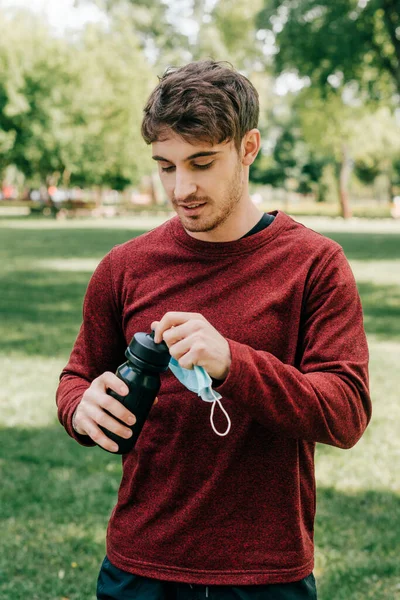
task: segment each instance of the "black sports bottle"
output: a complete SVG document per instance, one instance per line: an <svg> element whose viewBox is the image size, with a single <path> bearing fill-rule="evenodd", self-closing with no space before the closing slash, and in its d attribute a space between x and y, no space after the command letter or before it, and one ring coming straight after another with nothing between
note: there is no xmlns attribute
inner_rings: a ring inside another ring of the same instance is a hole
<svg viewBox="0 0 400 600"><path fill-rule="evenodd" d="M127 440L104 428L100 427L108 437L118 444L119 450L112 454L124 454L132 450L140 434L161 385L160 373L166 371L171 357L167 345L163 342L156 344L154 340L154 331L150 334L138 332L133 337L124 354L128 360L117 368L116 375L129 387L129 393L125 396L121 396L108 388L107 393L119 401L131 412L136 416L136 423L130 427L133 435ZM113 419L119 420L112 414ZM121 421L123 425L128 426Z"/></svg>

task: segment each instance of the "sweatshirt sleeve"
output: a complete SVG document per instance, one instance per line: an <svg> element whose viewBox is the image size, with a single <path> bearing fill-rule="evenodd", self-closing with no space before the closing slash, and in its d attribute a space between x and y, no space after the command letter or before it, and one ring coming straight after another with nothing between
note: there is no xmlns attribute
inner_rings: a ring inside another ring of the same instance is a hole
<svg viewBox="0 0 400 600"><path fill-rule="evenodd" d="M248 346L229 339L232 358L231 369L226 379L217 389L222 395L244 404L257 420L278 435L328 444L342 448L351 448L362 435L371 417L371 404L368 385L368 348L364 330L361 303L353 274L342 250L337 249L310 280L303 304L303 314L298 344L296 366L285 364L269 352L256 350Z"/></svg>
<svg viewBox="0 0 400 600"><path fill-rule="evenodd" d="M83 310L83 321L68 362L60 376L60 380L56 395L56 401L58 408L58 417L68 434L81 444L87 446L95 446L90 437L77 434L72 426L72 417L84 393L94 379L106 371L115 372L116 368L124 361L124 353L126 344L121 327L120 311L115 300L112 278L111 265L111 252L100 263L91 277L84 299Z"/></svg>

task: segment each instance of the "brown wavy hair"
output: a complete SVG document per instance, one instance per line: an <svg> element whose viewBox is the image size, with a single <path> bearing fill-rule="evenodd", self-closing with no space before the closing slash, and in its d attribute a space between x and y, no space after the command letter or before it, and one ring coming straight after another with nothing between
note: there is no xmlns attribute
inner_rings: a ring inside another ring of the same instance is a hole
<svg viewBox="0 0 400 600"><path fill-rule="evenodd" d="M230 63L210 60L203 60L190 63L180 68L171 67L167 69L149 98L145 107L141 130L142 136L147 144L165 139L170 129L190 144L200 140L216 144L233 140L238 153L243 138L246 132L257 127L259 115L259 99L257 91L248 79L236 71Z"/></svg>

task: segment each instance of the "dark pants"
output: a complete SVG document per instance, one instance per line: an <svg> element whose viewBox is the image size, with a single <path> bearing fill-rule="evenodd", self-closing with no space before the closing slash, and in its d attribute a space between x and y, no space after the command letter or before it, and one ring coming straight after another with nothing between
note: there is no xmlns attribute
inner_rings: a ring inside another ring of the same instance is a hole
<svg viewBox="0 0 400 600"><path fill-rule="evenodd" d="M128 573L116 567L105 556L99 575L97 585L97 600L201 600L209 598L209 600L317 600L317 595L314 577L312 573L300 581L282 584L233 586L188 584L162 581Z"/></svg>

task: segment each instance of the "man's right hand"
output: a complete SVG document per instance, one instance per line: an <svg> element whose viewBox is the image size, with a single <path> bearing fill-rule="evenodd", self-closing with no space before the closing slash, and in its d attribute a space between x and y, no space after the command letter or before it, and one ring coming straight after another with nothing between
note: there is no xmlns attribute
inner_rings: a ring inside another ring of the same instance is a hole
<svg viewBox="0 0 400 600"><path fill-rule="evenodd" d="M120 423L106 412L107 411L131 427L136 421L136 417L120 402L106 393L109 388L121 396L127 395L129 391L127 385L111 372L106 372L94 379L89 388L85 391L73 417L73 427L78 434L89 436L94 442L105 449L112 452L118 451L118 447L116 443L109 439L99 427L99 425L123 438L128 439L132 434L132 430Z"/></svg>

